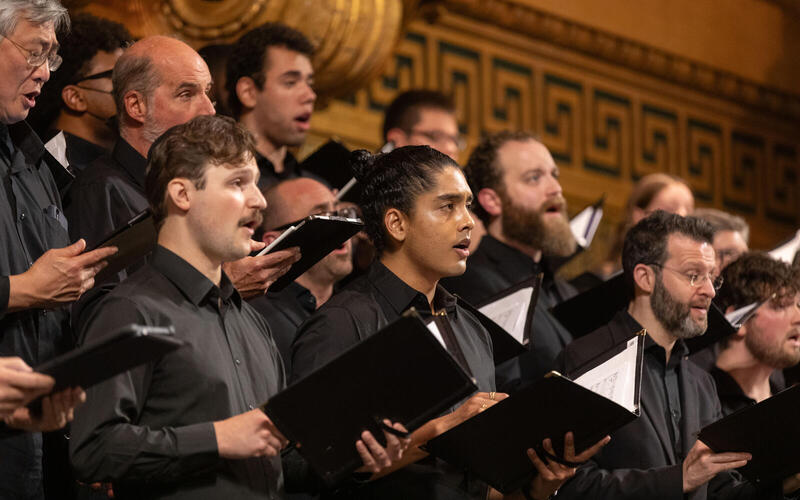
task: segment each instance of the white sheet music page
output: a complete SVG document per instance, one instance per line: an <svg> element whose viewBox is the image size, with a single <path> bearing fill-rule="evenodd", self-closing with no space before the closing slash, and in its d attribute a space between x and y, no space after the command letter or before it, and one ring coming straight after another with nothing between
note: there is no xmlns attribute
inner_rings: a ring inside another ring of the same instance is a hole
<svg viewBox="0 0 800 500"><path fill-rule="evenodd" d="M774 259L783 261L791 265L796 254L800 249L800 229L798 231L793 239L778 247L768 252L768 255Z"/></svg>
<svg viewBox="0 0 800 500"><path fill-rule="evenodd" d="M443 338L435 322L436 321L430 321L427 326L429 330L433 335L441 344L446 350L446 346Z"/></svg>
<svg viewBox="0 0 800 500"><path fill-rule="evenodd" d="M589 206L570 220L570 225L571 231L576 240L581 247L586 248L590 245L602 219L603 211L602 207Z"/></svg>
<svg viewBox="0 0 800 500"><path fill-rule="evenodd" d="M534 290L533 287L525 287L501 299L479 308L480 312L484 314L500 326L521 344L523 344L525 331L525 325L528 311Z"/></svg>
<svg viewBox="0 0 800 500"><path fill-rule="evenodd" d="M638 335L628 341L625 349L605 362L590 370L573 381L578 384L617 403L632 412L637 410L635 395L636 387L637 361L638 343L642 337Z"/></svg>

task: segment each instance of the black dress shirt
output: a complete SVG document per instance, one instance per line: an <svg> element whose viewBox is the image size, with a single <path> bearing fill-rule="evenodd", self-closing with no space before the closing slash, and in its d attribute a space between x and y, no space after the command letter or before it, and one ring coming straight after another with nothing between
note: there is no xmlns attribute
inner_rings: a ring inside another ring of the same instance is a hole
<svg viewBox="0 0 800 500"><path fill-rule="evenodd" d="M144 191L146 159L123 139L119 137L111 153L99 157L80 173L70 189L70 194L65 204L65 211L70 224L70 237L74 241L80 238L86 239L88 249L94 247L115 230L125 224L137 214L149 207Z"/></svg>
<svg viewBox="0 0 800 500"><path fill-rule="evenodd" d="M377 260L367 274L357 279L329 300L300 327L293 346L291 382L312 372L355 344L379 331L411 307L415 307L423 317L431 317L431 309L426 297L406 284ZM339 491L339 498L425 499L485 499L487 488L485 484L433 457L429 457L380 479L366 484L353 491ZM451 353L476 380L480 391L494 391L494 372L491 339L476 318L456 304L455 298L439 285L434 296L434 306L437 311L444 310L461 353ZM409 360L409 369L413 369L413 360Z"/></svg>
<svg viewBox="0 0 800 500"><path fill-rule="evenodd" d="M258 187L263 191L283 180L296 178L302 176L299 163L295 157L291 152L287 151L283 163L283 172L276 172L274 164L268 158L257 152L256 153L256 160L260 175Z"/></svg>
<svg viewBox="0 0 800 500"><path fill-rule="evenodd" d="M116 499L220 499L277 498L282 486L281 459L224 460L219 457L213 423L255 408L285 386L281 361L265 320L242 299L224 274L219 288L183 259L162 247L156 247L150 263L115 288L94 311L81 338L85 341L98 341L125 324L174 325L177 337L188 344L155 362L147 364L95 386L87 391L87 403L77 410L70 443L71 458L78 476L88 481L113 481Z"/></svg>
<svg viewBox="0 0 800 500"><path fill-rule="evenodd" d="M757 489L734 471L723 472L691 493L683 494L682 462L695 442L699 430L722 417L720 405L711 376L686 358L687 348L681 340L677 341L667 364L664 350L647 337L641 384L640 416L611 435L611 441L588 462L579 468L575 476L558 490L558 500L586 499L599 500L667 500L744 499L763 500L783 498L780 485L773 484ZM616 314L609 324L571 343L559 357L557 364L562 373L568 374L641 330L641 326L623 309ZM674 393L675 383L678 390L677 401Z"/></svg>
<svg viewBox="0 0 800 500"><path fill-rule="evenodd" d="M291 347L299 326L315 312L317 306L315 297L309 290L296 282L293 282L279 292L268 291L267 294L249 300L250 304L265 317L284 362L284 366L287 374L291 373Z"/></svg>
<svg viewBox="0 0 800 500"><path fill-rule="evenodd" d="M743 408L756 404L757 401L747 396L734 378L724 370L715 366L711 368L710 373L715 382L718 395L721 403L723 415L727 416ZM770 377L770 384L771 394L774 395L785 389L782 376L774 377ZM781 374L779 370L775 370L777 374Z"/></svg>
<svg viewBox="0 0 800 500"><path fill-rule="evenodd" d="M521 282L543 273L543 280L532 324L532 331L528 332L532 350L509 363L518 363L519 376L525 381L536 380L554 368L554 361L563 348L572 341L572 336L552 315L548 309L576 294L575 290L565 281L555 277L549 267L536 262L529 256L501 242L490 235L484 235L475 253L468 258L466 271L463 275L445 279L441 283L447 290L460 296L472 304L480 303ZM503 388L508 378L515 376L512 367L505 366L497 373L503 375L504 381Z"/></svg>
<svg viewBox="0 0 800 500"><path fill-rule="evenodd" d="M35 366L72 347L72 338L68 326L68 314L65 308L47 310L35 309L13 312L7 312L10 290L8 277L26 272L36 260L49 249L63 247L69 244L66 221L62 212L58 189L46 160L47 154L41 141L24 121L10 126L0 125L0 243L2 247L0 254L0 356L20 356L28 365ZM0 431L0 498L35 498L42 487L41 435L37 433L15 433L10 437L2 438L10 432L6 428Z"/></svg>
<svg viewBox="0 0 800 500"><path fill-rule="evenodd" d="M103 147L67 132L63 132L66 144L66 157L71 167L77 172L81 172L90 164L100 157L109 153L108 150Z"/></svg>

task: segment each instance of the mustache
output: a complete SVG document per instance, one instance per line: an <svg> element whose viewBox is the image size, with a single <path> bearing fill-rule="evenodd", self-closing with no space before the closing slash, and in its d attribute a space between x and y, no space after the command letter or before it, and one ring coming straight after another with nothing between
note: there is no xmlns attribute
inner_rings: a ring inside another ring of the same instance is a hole
<svg viewBox="0 0 800 500"><path fill-rule="evenodd" d="M241 226L246 226L252 224L255 228L260 227L263 221L263 216L260 211L256 211L253 215L240 219L239 224Z"/></svg>

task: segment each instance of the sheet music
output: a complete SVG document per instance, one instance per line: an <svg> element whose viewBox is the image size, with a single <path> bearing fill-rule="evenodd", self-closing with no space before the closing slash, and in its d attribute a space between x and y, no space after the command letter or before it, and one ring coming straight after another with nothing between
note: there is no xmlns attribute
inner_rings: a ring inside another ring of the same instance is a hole
<svg viewBox="0 0 800 500"><path fill-rule="evenodd" d="M743 307L735 310L725 315L726 320L730 323L736 328L738 328L748 319L752 312L763 304L763 302L754 302Z"/></svg>
<svg viewBox="0 0 800 500"><path fill-rule="evenodd" d="M446 346L443 337L436 324L432 319L427 325L428 329L433 335L440 343L446 350Z"/></svg>
<svg viewBox="0 0 800 500"><path fill-rule="evenodd" d="M598 366L590 370L573 381L578 384L617 403L632 412L636 411L636 384L638 343L643 337L638 335L628 341L625 350Z"/></svg>
<svg viewBox="0 0 800 500"><path fill-rule="evenodd" d="M501 299L479 308L479 311L491 319L500 326L522 345L524 343L525 325L528 311L534 290L533 287L525 287Z"/></svg>
<svg viewBox="0 0 800 500"><path fill-rule="evenodd" d="M66 155L66 142L63 130L49 140L45 145L45 147L56 160L66 169L69 165Z"/></svg>
<svg viewBox="0 0 800 500"><path fill-rule="evenodd" d="M589 206L570 220L570 228L576 240L581 247L585 248L590 245L602 219L603 211L602 207Z"/></svg>
<svg viewBox="0 0 800 500"><path fill-rule="evenodd" d="M794 238L788 242L772 250L768 253L773 259L783 261L789 264L792 264L795 256L800 248L800 231L799 229Z"/></svg>

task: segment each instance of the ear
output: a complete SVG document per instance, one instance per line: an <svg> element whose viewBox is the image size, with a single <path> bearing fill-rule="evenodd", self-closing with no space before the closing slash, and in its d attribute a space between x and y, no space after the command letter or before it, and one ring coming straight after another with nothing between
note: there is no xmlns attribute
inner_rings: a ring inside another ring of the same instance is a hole
<svg viewBox="0 0 800 500"><path fill-rule="evenodd" d="M407 237L408 223L407 216L397 208L390 208L385 212L383 220L385 229L391 238L401 244Z"/></svg>
<svg viewBox="0 0 800 500"><path fill-rule="evenodd" d="M146 121L147 113L147 105L143 94L135 90L131 90L125 94L123 101L126 113L130 118L139 123L142 124Z"/></svg>
<svg viewBox="0 0 800 500"><path fill-rule="evenodd" d="M268 245L272 243L281 233L277 231L268 231L263 233L262 238L262 242L266 243Z"/></svg>
<svg viewBox="0 0 800 500"><path fill-rule="evenodd" d="M483 188L478 192L477 201L488 214L493 217L498 216L502 214L502 202L500 197L494 189L488 188Z"/></svg>
<svg viewBox="0 0 800 500"><path fill-rule="evenodd" d="M408 145L408 137L406 133L402 129L398 128L393 128L388 130L386 134L386 142L390 141L394 143L395 147L402 147Z"/></svg>
<svg viewBox="0 0 800 500"><path fill-rule="evenodd" d="M61 96L64 103L70 110L80 113L86 112L88 105L83 92L77 87L73 85L67 85L62 90Z"/></svg>
<svg viewBox="0 0 800 500"><path fill-rule="evenodd" d="M633 271L634 284L647 294L652 294L655 287L656 277L655 271L649 266L642 264L637 264Z"/></svg>
<svg viewBox="0 0 800 500"><path fill-rule="evenodd" d="M192 191L195 189L191 181L185 178L175 178L170 180L167 186L166 193L168 200L168 206L172 205L182 212L186 212L190 209Z"/></svg>
<svg viewBox="0 0 800 500"><path fill-rule="evenodd" d="M246 76L239 78L235 88L237 97L244 109L251 109L256 107L259 90L255 82L251 77Z"/></svg>

